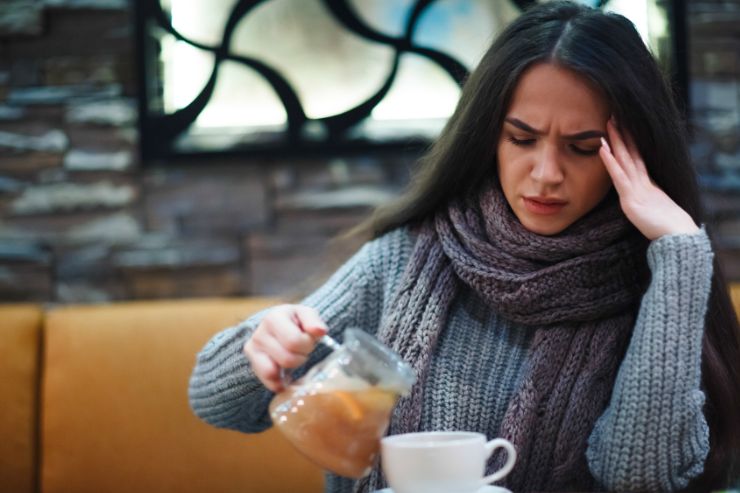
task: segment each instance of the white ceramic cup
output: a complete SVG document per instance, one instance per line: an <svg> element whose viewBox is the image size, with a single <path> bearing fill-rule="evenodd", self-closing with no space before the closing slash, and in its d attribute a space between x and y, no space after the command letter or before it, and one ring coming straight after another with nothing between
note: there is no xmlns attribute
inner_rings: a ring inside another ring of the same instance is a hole
<svg viewBox="0 0 740 493"><path fill-rule="evenodd" d="M490 483L500 480L510 472L516 460L516 451L510 442L502 438L487 441L484 434L472 432L418 432L385 437L381 441L381 458L383 471L393 493L473 493ZM507 453L507 460L502 468L489 476L484 477L486 462L496 448L504 448Z"/></svg>

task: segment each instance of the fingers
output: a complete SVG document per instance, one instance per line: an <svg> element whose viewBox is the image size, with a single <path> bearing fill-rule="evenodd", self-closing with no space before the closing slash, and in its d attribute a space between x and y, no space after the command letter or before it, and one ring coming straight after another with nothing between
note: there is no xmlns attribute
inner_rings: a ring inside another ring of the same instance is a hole
<svg viewBox="0 0 740 493"><path fill-rule="evenodd" d="M283 388L281 369L288 369L295 368L305 363L310 353L316 345L318 339L328 331L316 310L311 308L295 305L282 305L272 309L267 313L244 346L243 350L250 363L255 374L268 389L277 392Z"/></svg>
<svg viewBox="0 0 740 493"><path fill-rule="evenodd" d="M611 178L617 193L621 196L629 185L629 179L626 174L613 155L609 146L605 139L602 137L601 141L602 145L599 150L599 154Z"/></svg>
<svg viewBox="0 0 740 493"><path fill-rule="evenodd" d="M308 334L316 340L324 335L328 332L328 329L316 310L310 307L299 305L294 306L295 311L295 315L303 331Z"/></svg>
<svg viewBox="0 0 740 493"><path fill-rule="evenodd" d="M622 130L618 129L612 116L607 123L607 130L611 144L611 149L608 143L605 148L615 160L616 165L620 168L623 173L625 178L629 180L634 184L640 184L647 185L653 183L650 177L643 159L630 133L626 130ZM604 155L602 158L607 165Z"/></svg>
<svg viewBox="0 0 740 493"><path fill-rule="evenodd" d="M308 355L313 349L316 343L316 339L309 333L304 330L302 321L295 306L287 305L276 308L265 317L260 325L263 326L268 335L275 339L277 343L288 351L300 355Z"/></svg>
<svg viewBox="0 0 740 493"><path fill-rule="evenodd" d="M283 345L281 340L275 337L258 337L254 344L258 350L266 354L277 364L283 368L295 368L303 364L306 360L309 351L305 352L296 352Z"/></svg>
<svg viewBox="0 0 740 493"><path fill-rule="evenodd" d="M632 159L625 142L615 124L613 118L611 118L607 123L607 132L609 136L609 140L611 152L619 166L627 176L628 178L632 179L636 178L634 165Z"/></svg>
<svg viewBox="0 0 740 493"><path fill-rule="evenodd" d="M632 136L628 131L624 130L622 134L629 154L631 159L634 164L640 178L647 179L649 180L649 176L646 167L637 147Z"/></svg>
<svg viewBox="0 0 740 493"><path fill-rule="evenodd" d="M267 354L258 351L250 352L245 345L245 351L248 355L253 372L257 375L261 382L270 390L276 393L284 389L279 365L272 360Z"/></svg>

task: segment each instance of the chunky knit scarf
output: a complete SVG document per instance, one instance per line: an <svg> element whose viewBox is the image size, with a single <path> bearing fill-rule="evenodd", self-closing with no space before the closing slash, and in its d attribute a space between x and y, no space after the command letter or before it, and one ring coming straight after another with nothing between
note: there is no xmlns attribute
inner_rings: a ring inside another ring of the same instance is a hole
<svg viewBox="0 0 740 493"><path fill-rule="evenodd" d="M595 487L585 457L588 436L608 403L616 374L629 339L643 285L644 243L613 200L607 200L559 235L544 237L526 230L513 214L497 185L489 186L474 203L456 202L420 227L416 244L391 308L380 328L379 338L394 349L413 366L418 379L409 396L401 399L392 416L389 434L420 431L423 390L427 384L431 356L462 282L471 288L502 316L535 331L522 383L509 403L498 435L511 440L518 452L518 462L504 485L515 491L540 491L587 490ZM369 476L358 482L355 491L372 491L384 485L378 465ZM503 458L495 455L489 463L489 472L497 467Z"/></svg>

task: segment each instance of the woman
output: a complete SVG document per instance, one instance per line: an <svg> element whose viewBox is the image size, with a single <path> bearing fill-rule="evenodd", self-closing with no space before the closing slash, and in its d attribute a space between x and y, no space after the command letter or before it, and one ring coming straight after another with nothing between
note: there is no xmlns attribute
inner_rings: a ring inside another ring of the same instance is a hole
<svg viewBox="0 0 740 493"><path fill-rule="evenodd" d="M466 83L458 107L432 150L423 158L412 188L395 203L378 211L362 229L374 237L322 287L300 304L275 307L217 335L201 352L191 380L191 405L197 414L214 425L255 433L271 425L266 409L274 391L280 390L280 369L300 367L326 330L336 337L349 325L362 326L398 351L416 370L418 379L410 395L398 402L388 433L449 429L469 430L510 439L518 449L519 461L504 485L515 491L652 490L709 489L727 485L740 443L740 353L737 322L701 219L698 192L687 151L684 125L658 68L629 20L568 2L552 2L526 12L500 35ZM378 469L359 482L328 475L327 491L371 491L383 485Z"/></svg>

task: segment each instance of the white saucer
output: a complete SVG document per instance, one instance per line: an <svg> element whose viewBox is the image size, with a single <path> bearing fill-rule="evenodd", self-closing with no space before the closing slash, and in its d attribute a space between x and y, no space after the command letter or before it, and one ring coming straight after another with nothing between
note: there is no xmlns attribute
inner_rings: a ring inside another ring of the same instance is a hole
<svg viewBox="0 0 740 493"><path fill-rule="evenodd" d="M491 485L486 485L475 492L478 493L512 493L511 491L505 488L497 486ZM393 493L393 490L390 488L384 488L386 489L377 490L372 493Z"/></svg>

